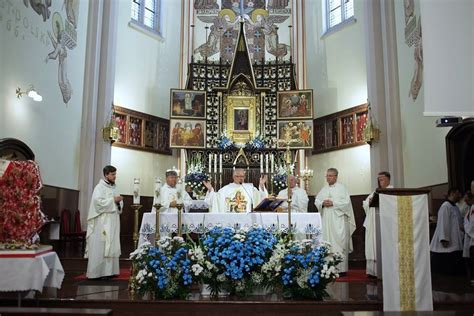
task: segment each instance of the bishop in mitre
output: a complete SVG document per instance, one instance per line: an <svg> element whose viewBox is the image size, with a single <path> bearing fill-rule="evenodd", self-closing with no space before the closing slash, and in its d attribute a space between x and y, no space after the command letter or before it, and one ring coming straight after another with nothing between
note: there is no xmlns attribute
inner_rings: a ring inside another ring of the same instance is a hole
<svg viewBox="0 0 474 316"><path fill-rule="evenodd" d="M366 214L366 217L363 225L366 229L365 234L365 245L366 267L366 274L377 277L378 276L377 269L377 264L376 260L377 256L376 231L376 218L375 207L369 207L375 194L374 190L363 202L363 208ZM378 175L377 179L379 188L394 188L390 183L391 177L390 173L385 171L381 171Z"/></svg>
<svg viewBox="0 0 474 316"><path fill-rule="evenodd" d="M252 183L244 183L245 175L245 169L235 169L233 172L233 178L234 182L223 187L216 193L210 182L205 181L204 184L208 190L205 200L210 207L210 212L219 213L233 212L244 213L248 213L252 211L254 207L258 205L262 200L268 196L268 192L265 187L266 180L266 176L260 177L259 189L255 188Z"/></svg>
<svg viewBox="0 0 474 316"><path fill-rule="evenodd" d="M178 175L176 170L172 169L168 169L165 174L166 178L166 182L159 190L159 195L155 195L153 205L152 213L156 213L156 207L154 206L161 203L162 209L160 209L160 213L177 213L177 209L176 207L178 203L182 203L185 207L193 201L182 185L177 183L178 181Z"/></svg>
<svg viewBox="0 0 474 316"><path fill-rule="evenodd" d="M356 228L356 224L350 197L348 191L344 185L337 182L338 172L336 168L328 168L326 176L327 184L321 190L316 197L315 204L321 214L322 220L322 231L323 239L331 244L332 251L342 254L344 258L342 262L337 266L340 273L346 273L348 270L348 259L349 253L353 251L352 239L351 237Z"/></svg>

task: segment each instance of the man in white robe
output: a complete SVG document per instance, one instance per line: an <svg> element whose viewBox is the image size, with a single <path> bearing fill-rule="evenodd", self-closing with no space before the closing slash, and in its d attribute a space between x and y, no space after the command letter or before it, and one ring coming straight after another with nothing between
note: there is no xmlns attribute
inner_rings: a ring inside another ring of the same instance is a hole
<svg viewBox="0 0 474 316"><path fill-rule="evenodd" d="M464 240L463 257L467 259L469 278L470 276L470 282L474 287L474 195L469 192L467 193L465 198L466 202L470 207L470 209L464 218L464 227L465 233Z"/></svg>
<svg viewBox="0 0 474 316"><path fill-rule="evenodd" d="M449 274L453 275L463 271L462 262L463 238L463 234L459 220L460 216L460 211L456 204L460 200L461 195L458 189L452 188L448 190L447 199L441 206L438 212L437 223L433 237L430 244L430 249L432 253L432 270L434 273Z"/></svg>
<svg viewBox="0 0 474 316"><path fill-rule="evenodd" d="M87 219L87 228L85 258L88 258L87 277L91 279L100 278L107 278L119 274L119 258L121 254L120 237L120 216L123 205L123 197L117 194L115 190L116 168L112 166L106 166L103 170L104 179L101 179L94 189Z"/></svg>
<svg viewBox="0 0 474 316"><path fill-rule="evenodd" d="M160 188L160 192L159 196L154 198L153 205L156 205L156 203L160 203L162 206L160 213L177 213L176 205L181 202L186 206L192 202L191 198L182 185L177 185L178 176L176 171L172 170L168 170L165 175L166 175L166 183ZM155 208L154 206L152 212L155 213ZM184 206L183 209L184 212Z"/></svg>
<svg viewBox="0 0 474 316"><path fill-rule="evenodd" d="M233 178L234 182L223 187L216 193L210 182L205 181L204 184L208 190L205 200L210 206L210 212L219 213L233 212L244 213L250 213L261 201L261 200L267 197L268 193L265 187L266 180L266 176L260 177L259 189L255 188L252 183L244 183L245 175L245 169L235 169L233 173Z"/></svg>
<svg viewBox="0 0 474 316"><path fill-rule="evenodd" d="M355 219L349 193L345 186L337 182L338 172L336 168L328 168L326 176L327 184L321 190L316 197L315 204L321 214L322 220L322 231L323 239L331 244L331 248L333 252L338 252L342 254L344 258L342 262L338 266L339 273L346 273L348 270L348 258L349 254L353 249L351 237L356 228Z"/></svg>
<svg viewBox="0 0 474 316"><path fill-rule="evenodd" d="M366 274L376 277L378 276L377 271L376 253L377 249L376 238L376 220L375 207L371 207L369 206L374 196L375 192L374 190L363 202L363 208L366 214L366 217L363 225L365 228L365 245L366 267ZM378 188L392 188L394 187L390 184L391 176L389 172L384 171L379 173L377 178L378 182Z"/></svg>
<svg viewBox="0 0 474 316"><path fill-rule="evenodd" d="M296 185L297 181L295 176L291 175L289 177L289 183L291 190L292 197L291 210L293 212L301 213L303 212L307 212L309 199L307 194L305 190L301 188ZM288 199L288 188L282 190L278 193L278 197ZM284 201L280 207L283 211L287 211L288 207L288 202Z"/></svg>

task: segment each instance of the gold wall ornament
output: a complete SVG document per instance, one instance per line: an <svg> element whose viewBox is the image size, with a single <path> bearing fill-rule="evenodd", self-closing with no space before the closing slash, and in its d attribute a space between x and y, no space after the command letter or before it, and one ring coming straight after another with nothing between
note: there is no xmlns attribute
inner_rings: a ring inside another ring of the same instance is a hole
<svg viewBox="0 0 474 316"><path fill-rule="evenodd" d="M255 137L256 116L256 96L234 96L232 95L227 97L227 134L229 138L239 145L243 145Z"/></svg>
<svg viewBox="0 0 474 316"><path fill-rule="evenodd" d="M112 118L111 120L107 125L102 128L102 134L104 141L109 142L112 144L113 143L118 140L119 136L119 129L116 125L115 121Z"/></svg>
<svg viewBox="0 0 474 316"><path fill-rule="evenodd" d="M365 126L363 130L364 139L370 146L374 143L378 142L380 138L380 134L381 132L379 127L376 121L373 116L371 109L371 105L369 101L368 103L367 110L368 111L367 116L367 121Z"/></svg>

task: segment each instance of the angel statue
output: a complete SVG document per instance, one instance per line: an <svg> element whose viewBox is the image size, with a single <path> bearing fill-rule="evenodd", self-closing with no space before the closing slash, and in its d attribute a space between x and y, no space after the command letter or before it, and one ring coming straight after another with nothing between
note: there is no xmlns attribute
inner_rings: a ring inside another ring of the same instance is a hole
<svg viewBox="0 0 474 316"><path fill-rule="evenodd" d="M200 17L201 20L208 23L214 23L210 28L210 34L209 34L206 42L194 50L194 54L199 54L203 57L210 57L215 54L219 52L219 46L220 40L226 31L234 28L235 24L240 20L236 18L235 13L229 9L224 9L219 12L218 16L209 21L207 20L202 20L206 17Z"/></svg>
<svg viewBox="0 0 474 316"><path fill-rule="evenodd" d="M288 55L289 45L284 44L279 42L278 29L275 23L281 23L287 19L287 16L269 16L268 10L260 9L255 9L251 15L251 19L248 15L244 15L244 17L249 23L252 28L261 29L265 36L266 46L266 50L271 54L277 57L282 57Z"/></svg>
<svg viewBox="0 0 474 316"><path fill-rule="evenodd" d="M59 63L58 68L58 82L62 95L64 103L68 103L71 98L72 92L72 88L69 80L67 76L67 50L66 39L64 35L64 30L62 18L58 12L54 12L52 20L52 25L54 36L48 30L48 35L54 48L55 49L46 56L45 62L47 63L49 59L58 60Z"/></svg>

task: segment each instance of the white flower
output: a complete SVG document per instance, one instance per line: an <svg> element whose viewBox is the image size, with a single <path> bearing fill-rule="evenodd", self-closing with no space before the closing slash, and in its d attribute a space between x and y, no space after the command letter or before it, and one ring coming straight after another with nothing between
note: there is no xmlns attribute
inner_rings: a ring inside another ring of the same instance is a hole
<svg viewBox="0 0 474 316"><path fill-rule="evenodd" d="M173 241L178 242L180 244L184 243L184 239L182 237L178 236L174 236L173 239Z"/></svg>
<svg viewBox="0 0 474 316"><path fill-rule="evenodd" d="M226 278L225 274L219 274L217 277L217 281L222 282L223 282L227 279Z"/></svg>
<svg viewBox="0 0 474 316"><path fill-rule="evenodd" d="M195 276L199 276L199 274L203 271L203 267L202 266L198 264L193 264L191 268Z"/></svg>

